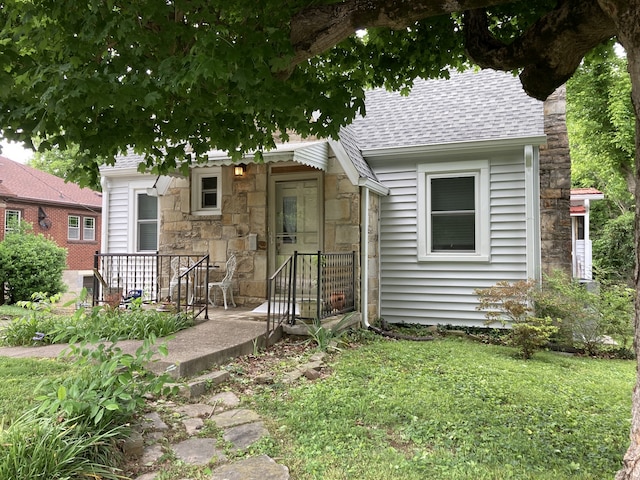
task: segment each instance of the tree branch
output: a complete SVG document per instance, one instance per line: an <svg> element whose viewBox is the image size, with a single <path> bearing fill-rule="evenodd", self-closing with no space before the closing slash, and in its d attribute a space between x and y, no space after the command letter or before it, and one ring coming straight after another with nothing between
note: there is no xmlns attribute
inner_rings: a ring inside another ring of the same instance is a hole
<svg viewBox="0 0 640 480"><path fill-rule="evenodd" d="M346 0L338 3L308 7L296 13L291 20L291 41L295 54L291 64L291 68L304 61L327 50L361 29L376 27L385 27L393 29L403 29L421 19L458 12L508 3L513 0L461 0L453 1L431 0Z"/></svg>
<svg viewBox="0 0 640 480"><path fill-rule="evenodd" d="M616 29L612 20L600 7L597 1L561 0L556 8L541 18L520 37L510 44L505 44L497 40L488 30L488 23L485 12L480 9L464 13L465 45L468 56L481 67L502 70L522 69L520 78L526 92L535 98L543 100L557 88L568 80L579 65L585 54L597 45L615 35Z"/></svg>

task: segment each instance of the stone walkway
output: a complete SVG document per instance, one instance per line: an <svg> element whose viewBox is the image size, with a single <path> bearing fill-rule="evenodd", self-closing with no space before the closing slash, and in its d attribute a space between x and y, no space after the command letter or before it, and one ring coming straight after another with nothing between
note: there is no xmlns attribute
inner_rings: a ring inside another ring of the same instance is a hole
<svg viewBox="0 0 640 480"><path fill-rule="evenodd" d="M266 455L245 458L234 462L229 462L226 453L241 452L269 434L258 414L251 410L238 408L240 401L236 395L230 392L224 392L209 396L202 396L197 403L181 404L166 401L160 406L164 417L178 420L171 428L156 411L145 415L141 424L125 447L125 454L130 458L137 458L138 465L149 472L136 477L136 480L154 480L161 472L160 460L169 454L186 465L203 466L213 463L221 464L211 472L210 480L286 480L290 478L288 468L277 463ZM209 420L223 431L221 444L214 438L200 436L200 432L206 427L205 420ZM186 434L186 440L183 434L179 435L180 440L173 443L167 443L166 439L183 429Z"/></svg>

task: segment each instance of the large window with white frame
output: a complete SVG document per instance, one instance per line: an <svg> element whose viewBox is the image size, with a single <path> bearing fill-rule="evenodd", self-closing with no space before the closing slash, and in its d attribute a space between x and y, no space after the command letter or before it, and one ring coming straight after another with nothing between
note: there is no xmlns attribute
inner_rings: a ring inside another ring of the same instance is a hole
<svg viewBox="0 0 640 480"><path fill-rule="evenodd" d="M193 168L191 174L191 213L195 215L221 215L221 167L204 167L202 168Z"/></svg>
<svg viewBox="0 0 640 480"><path fill-rule="evenodd" d="M145 193L137 193L136 198L136 251L156 251L158 243L158 206L157 197L148 195Z"/></svg>
<svg viewBox="0 0 640 480"><path fill-rule="evenodd" d="M4 226L5 232L11 232L15 230L19 224L22 218L22 213L20 210L12 209L5 209L5 219Z"/></svg>
<svg viewBox="0 0 640 480"><path fill-rule="evenodd" d="M432 163L418 165L418 259L422 261L488 261L490 249L489 178L489 168L488 161L463 161L448 163Z"/></svg>

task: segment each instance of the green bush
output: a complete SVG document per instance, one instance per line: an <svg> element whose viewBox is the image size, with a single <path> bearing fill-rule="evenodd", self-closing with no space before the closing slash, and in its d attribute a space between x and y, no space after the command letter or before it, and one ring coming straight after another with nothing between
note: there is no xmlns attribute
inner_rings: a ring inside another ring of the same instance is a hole
<svg viewBox="0 0 640 480"><path fill-rule="evenodd" d="M488 325L498 322L511 327L508 343L518 348L523 358L528 359L538 350L545 346L553 335L558 332L558 328L550 317L537 317L533 315L533 299L537 290L536 282L522 280L511 283L502 281L491 287L484 289L476 289L475 292L479 298L478 310L484 310Z"/></svg>
<svg viewBox="0 0 640 480"><path fill-rule="evenodd" d="M42 235L30 233L29 228L20 228L16 232L8 233L4 240L0 243L0 284L4 283L8 296L6 300L10 303L29 300L34 292L46 292L54 294L64 291L65 286L62 280L62 273L66 266L66 250Z"/></svg>
<svg viewBox="0 0 640 480"><path fill-rule="evenodd" d="M144 408L146 396L173 393L172 389L164 385L172 380L167 373L157 377L147 369L155 354L167 355L166 345L160 345L154 348L156 338L151 336L132 354L125 353L116 343L110 345L94 342L83 342L79 345L71 345L65 353L73 359L73 364L81 373L65 379L60 383L47 379L39 385L38 390L45 393L37 398L41 403L37 413L65 419L73 419L87 427L103 430L130 422L136 412Z"/></svg>
<svg viewBox="0 0 640 480"><path fill-rule="evenodd" d="M626 346L633 333L633 290L622 284L613 283L588 286L577 281L558 271L545 278L544 287L541 291L536 292L535 299L536 315L541 316L549 316L562 319L560 340L569 345L576 343L582 344L587 353L594 354L600 349L605 335L614 336Z"/></svg>
<svg viewBox="0 0 640 480"><path fill-rule="evenodd" d="M607 222L598 234L592 245L594 269L599 279L632 283L635 264L634 238L634 211L624 213L618 217Z"/></svg>

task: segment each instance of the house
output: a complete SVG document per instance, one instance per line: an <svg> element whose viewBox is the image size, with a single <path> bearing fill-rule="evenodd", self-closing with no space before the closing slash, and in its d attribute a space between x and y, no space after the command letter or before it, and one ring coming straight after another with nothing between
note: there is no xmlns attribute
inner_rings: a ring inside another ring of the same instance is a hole
<svg viewBox="0 0 640 480"><path fill-rule="evenodd" d="M58 177L0 156L0 217L3 223L0 233L0 242L17 220L32 223L34 233L41 233L55 241L58 245L67 249L67 270L64 274L65 281L70 289L77 292L84 286L92 286L94 254L100 247L102 199L100 193L65 181Z"/></svg>
<svg viewBox="0 0 640 480"><path fill-rule="evenodd" d="M539 279L557 256L557 265L570 267L568 144L565 133L546 123L555 113L563 120L564 109L535 100L525 95L517 78L509 74L485 70L452 75L451 80L417 80L409 97L377 89L366 95L367 115L342 130L338 140L289 141L264 154L264 163L248 155L236 165L222 152L210 151L208 163L191 167L189 176L140 174L136 169L142 158L133 154L120 157L114 166L101 168L104 218L102 251L115 254L146 253L207 255L212 265L222 266L231 253L237 256L238 266L233 289L236 302L251 307L267 300L270 279L294 252L355 252L354 301L366 324L379 316L390 322L483 326L484 313L477 311L475 289L488 287L502 280ZM324 267L326 258L311 264Z"/></svg>
<svg viewBox="0 0 640 480"><path fill-rule="evenodd" d="M600 200L604 199L604 194L594 188L577 188L571 190L570 198L571 204L570 210L571 218L572 264L572 271L573 277L582 281L590 281L593 279L592 272L592 245L590 237L589 217L591 201Z"/></svg>

